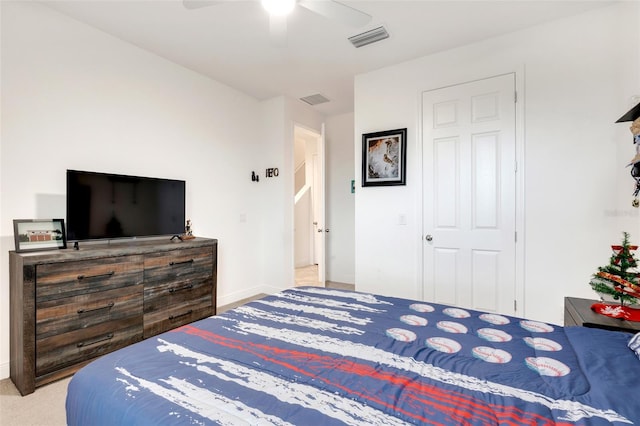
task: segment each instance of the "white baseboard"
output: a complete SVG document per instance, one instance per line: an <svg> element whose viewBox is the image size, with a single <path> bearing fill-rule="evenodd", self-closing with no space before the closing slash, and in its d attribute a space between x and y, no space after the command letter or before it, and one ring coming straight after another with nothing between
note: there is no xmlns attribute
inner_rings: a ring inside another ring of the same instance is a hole
<svg viewBox="0 0 640 426"><path fill-rule="evenodd" d="M263 285L259 286L253 287L249 289L217 297L217 306L224 306L248 298L252 297L258 294L272 294L284 290L282 288Z"/></svg>
<svg viewBox="0 0 640 426"><path fill-rule="evenodd" d="M3 379L9 378L10 376L10 362L0 363L0 380Z"/></svg>

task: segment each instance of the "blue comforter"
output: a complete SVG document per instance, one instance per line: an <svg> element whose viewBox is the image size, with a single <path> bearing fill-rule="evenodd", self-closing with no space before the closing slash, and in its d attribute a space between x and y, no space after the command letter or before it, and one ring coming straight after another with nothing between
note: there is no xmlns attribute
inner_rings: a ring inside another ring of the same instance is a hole
<svg viewBox="0 0 640 426"><path fill-rule="evenodd" d="M70 382L66 405L68 425L261 424L290 425L323 425L341 424L364 425L435 424L459 425L630 424L640 421L640 361L627 346L630 334L578 327L564 328L534 321L428 303L354 292L310 287L292 289L157 336L102 357L79 371Z"/></svg>

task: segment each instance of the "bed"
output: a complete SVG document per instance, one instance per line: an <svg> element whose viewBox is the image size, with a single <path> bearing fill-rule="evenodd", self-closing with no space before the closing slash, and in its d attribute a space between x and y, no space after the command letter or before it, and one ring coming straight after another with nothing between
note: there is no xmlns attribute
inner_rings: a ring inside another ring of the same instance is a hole
<svg viewBox="0 0 640 426"><path fill-rule="evenodd" d="M478 424L532 425L559 424L598 425L640 423L640 360L629 345L632 334L579 327L562 327L535 321L422 302L342 290L307 287L286 290L218 315L178 328L99 358L76 373L69 385L66 405L68 425L264 424L277 425L324 425Z"/></svg>

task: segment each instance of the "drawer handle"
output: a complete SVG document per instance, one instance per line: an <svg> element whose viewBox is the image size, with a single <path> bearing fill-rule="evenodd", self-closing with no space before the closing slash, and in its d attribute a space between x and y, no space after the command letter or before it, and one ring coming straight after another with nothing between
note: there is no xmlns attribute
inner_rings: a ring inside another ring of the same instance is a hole
<svg viewBox="0 0 640 426"><path fill-rule="evenodd" d="M92 275L78 275L77 278L78 280L91 279L106 277L109 277L115 274L115 271L111 271L109 272L104 274Z"/></svg>
<svg viewBox="0 0 640 426"><path fill-rule="evenodd" d="M83 314L97 311L101 310L110 309L114 306L114 302L111 302L106 305L101 307L90 309L80 309L76 312L79 314Z"/></svg>
<svg viewBox="0 0 640 426"><path fill-rule="evenodd" d="M182 317L190 315L193 313L193 310L190 310L185 313L178 315L171 315L168 319L171 321L175 320Z"/></svg>
<svg viewBox="0 0 640 426"><path fill-rule="evenodd" d="M190 284L179 287L173 287L169 289L169 292L172 294L178 291L184 290L191 289L193 288L193 284Z"/></svg>
<svg viewBox="0 0 640 426"><path fill-rule="evenodd" d="M105 341L111 340L114 336L113 333L111 333L101 338L93 341L83 342L77 344L77 347L80 348L96 344Z"/></svg>
<svg viewBox="0 0 640 426"><path fill-rule="evenodd" d="M170 262L169 265L171 266L175 266L180 265L193 263L194 261L194 259L188 259L190 260L175 262Z"/></svg>

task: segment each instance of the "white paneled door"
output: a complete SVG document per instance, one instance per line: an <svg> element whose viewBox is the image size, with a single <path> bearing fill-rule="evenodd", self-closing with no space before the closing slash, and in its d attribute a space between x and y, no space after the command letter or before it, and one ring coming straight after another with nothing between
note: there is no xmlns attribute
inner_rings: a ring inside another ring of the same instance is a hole
<svg viewBox="0 0 640 426"><path fill-rule="evenodd" d="M515 120L515 74L509 74L425 92L423 98L423 292L424 300L474 309L506 314L515 314L516 180Z"/></svg>

